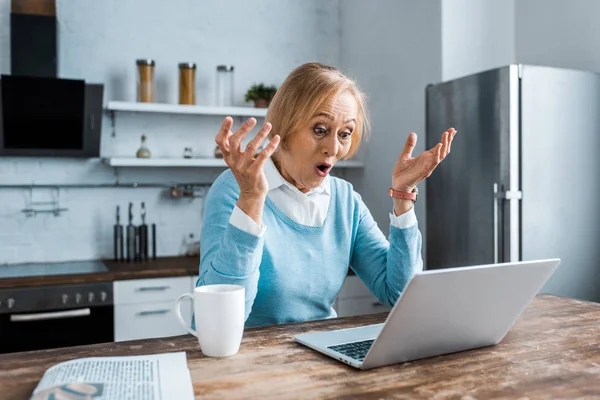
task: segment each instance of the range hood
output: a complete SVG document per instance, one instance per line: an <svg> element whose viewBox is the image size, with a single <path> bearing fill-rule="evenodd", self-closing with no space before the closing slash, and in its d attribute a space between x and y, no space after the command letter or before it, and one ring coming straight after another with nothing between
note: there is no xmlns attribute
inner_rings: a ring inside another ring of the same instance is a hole
<svg viewBox="0 0 600 400"><path fill-rule="evenodd" d="M57 78L57 33L56 0L11 0L10 25L11 69L11 74L24 76Z"/></svg>
<svg viewBox="0 0 600 400"><path fill-rule="evenodd" d="M103 98L103 85L87 83L80 79L61 78L58 74L58 29L56 0L11 0L10 26L11 60L11 75L0 75L0 156L92 158L100 157L100 144Z"/></svg>

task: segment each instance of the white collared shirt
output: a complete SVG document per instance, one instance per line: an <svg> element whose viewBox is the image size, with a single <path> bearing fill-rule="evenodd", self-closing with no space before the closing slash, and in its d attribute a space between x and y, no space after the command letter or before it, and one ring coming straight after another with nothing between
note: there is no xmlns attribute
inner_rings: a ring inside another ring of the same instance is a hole
<svg viewBox="0 0 600 400"><path fill-rule="evenodd" d="M275 166L272 160L268 159L264 167L264 172L269 188L267 196L284 214L299 224L310 226L323 226L328 210L330 197L330 177L326 177L319 186L306 193L303 193L284 179ZM236 205L230 218L230 223L237 228L258 237L263 236L267 226L260 226L246 214ZM416 215L413 207L411 210L399 216L390 213L390 223L399 228L407 228L417 223Z"/></svg>

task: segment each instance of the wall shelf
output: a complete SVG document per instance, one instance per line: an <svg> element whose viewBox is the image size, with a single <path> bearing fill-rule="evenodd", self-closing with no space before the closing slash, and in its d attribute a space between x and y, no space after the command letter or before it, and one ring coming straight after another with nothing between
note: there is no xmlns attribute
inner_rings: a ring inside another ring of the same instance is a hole
<svg viewBox="0 0 600 400"><path fill-rule="evenodd" d="M135 102L109 101L105 110L112 112L118 111L129 112L164 113L171 114L186 114L215 116L248 117L264 118L267 113L267 109L250 107L221 107L213 106L185 105L162 103L147 103Z"/></svg>
<svg viewBox="0 0 600 400"><path fill-rule="evenodd" d="M103 162L112 167L209 167L226 168L226 164L223 159L209 158L193 158L189 159L181 158L150 158L148 159L138 158L112 157L110 158L105 158ZM334 168L360 168L364 167L364 163L361 161L355 160L339 161Z"/></svg>

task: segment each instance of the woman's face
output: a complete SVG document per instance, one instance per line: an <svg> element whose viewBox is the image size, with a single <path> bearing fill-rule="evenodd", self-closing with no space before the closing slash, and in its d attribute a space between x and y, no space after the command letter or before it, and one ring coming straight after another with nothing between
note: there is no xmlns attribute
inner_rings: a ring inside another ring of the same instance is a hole
<svg viewBox="0 0 600 400"><path fill-rule="evenodd" d="M280 172L285 179L304 193L320 185L337 161L347 155L351 146L353 133L356 127L357 109L357 102L352 94L346 91L325 102L307 124L299 128L297 132L290 134L276 156L275 162Z"/></svg>

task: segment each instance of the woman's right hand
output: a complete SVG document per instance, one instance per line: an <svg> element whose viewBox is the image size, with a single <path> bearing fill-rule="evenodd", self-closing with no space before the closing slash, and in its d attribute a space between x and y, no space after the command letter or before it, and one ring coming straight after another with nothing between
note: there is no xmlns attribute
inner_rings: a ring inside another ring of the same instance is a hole
<svg viewBox="0 0 600 400"><path fill-rule="evenodd" d="M281 138L277 135L272 138L267 146L254 158L256 152L271 130L271 124L267 122L251 141L247 145L244 152L240 149L243 138L256 126L256 120L250 117L235 133L231 132L233 121L231 117L226 117L215 140L223 154L224 160L231 170L238 183L240 190L239 207L260 225L262 213L262 206L259 211L256 206L264 202L269 188L263 169L266 161L277 148Z"/></svg>

